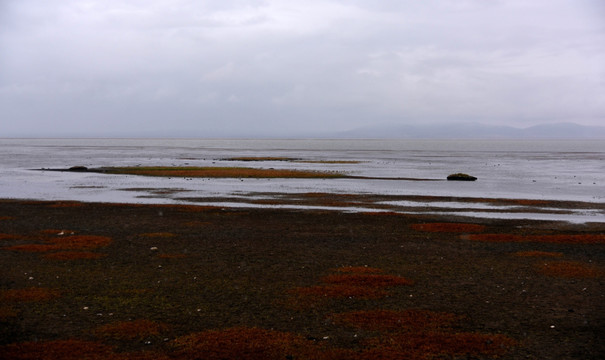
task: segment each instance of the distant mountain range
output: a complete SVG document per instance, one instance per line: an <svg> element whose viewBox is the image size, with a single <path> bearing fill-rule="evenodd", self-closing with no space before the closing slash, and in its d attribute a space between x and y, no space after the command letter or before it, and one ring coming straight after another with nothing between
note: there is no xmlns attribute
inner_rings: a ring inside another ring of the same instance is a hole
<svg viewBox="0 0 605 360"><path fill-rule="evenodd" d="M319 131L297 132L286 129L267 132L260 130L241 129L236 133L229 131L202 131L198 129L185 130L181 129L153 130L102 132L65 132L32 134L13 134L12 137L25 137L106 138L228 138L236 139L243 138L273 139L295 138L340 139L605 139L605 126L586 126L570 123L545 124L524 128L517 128L509 126L497 126L478 123L450 123L448 124L381 124L362 127L336 132L325 132Z"/></svg>
<svg viewBox="0 0 605 360"><path fill-rule="evenodd" d="M330 134L329 137L344 138L359 138L420 139L424 138L429 139L605 139L605 126L585 126L572 123L562 123L538 125L525 128L518 128L507 126L496 126L477 123L454 123L448 124L407 125L397 124L386 124L362 127L348 131Z"/></svg>

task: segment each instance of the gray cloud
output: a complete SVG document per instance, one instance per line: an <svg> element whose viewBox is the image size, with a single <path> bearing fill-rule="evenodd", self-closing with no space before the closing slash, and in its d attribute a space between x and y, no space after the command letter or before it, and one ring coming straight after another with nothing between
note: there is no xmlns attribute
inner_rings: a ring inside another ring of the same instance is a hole
<svg viewBox="0 0 605 360"><path fill-rule="evenodd" d="M466 121L527 126L539 123L572 121L588 125L600 125L605 117L605 7L598 0L480 1L296 1L292 0L242 1L77 1L10 0L3 2L0 20L0 106L3 110L2 133L109 131L167 130L268 133L279 131L331 131L384 122L412 123Z"/></svg>

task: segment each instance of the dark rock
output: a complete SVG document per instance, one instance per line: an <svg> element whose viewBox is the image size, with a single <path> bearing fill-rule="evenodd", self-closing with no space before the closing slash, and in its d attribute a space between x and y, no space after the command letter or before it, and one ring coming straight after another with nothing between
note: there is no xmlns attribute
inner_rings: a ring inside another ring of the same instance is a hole
<svg viewBox="0 0 605 360"><path fill-rule="evenodd" d="M462 181L473 181L477 180L477 178L473 176L467 174L461 173L455 173L457 174L452 174L447 177L447 180Z"/></svg>

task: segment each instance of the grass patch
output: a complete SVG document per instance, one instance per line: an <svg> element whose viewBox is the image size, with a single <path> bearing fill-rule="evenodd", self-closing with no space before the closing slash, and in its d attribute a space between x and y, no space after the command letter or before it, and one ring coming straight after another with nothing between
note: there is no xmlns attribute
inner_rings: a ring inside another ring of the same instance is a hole
<svg viewBox="0 0 605 360"><path fill-rule="evenodd" d="M265 169L242 167L118 167L114 168L103 168L104 173L150 176L171 177L191 177L214 178L335 178L344 177L344 175L334 172L309 171L301 170L279 169Z"/></svg>

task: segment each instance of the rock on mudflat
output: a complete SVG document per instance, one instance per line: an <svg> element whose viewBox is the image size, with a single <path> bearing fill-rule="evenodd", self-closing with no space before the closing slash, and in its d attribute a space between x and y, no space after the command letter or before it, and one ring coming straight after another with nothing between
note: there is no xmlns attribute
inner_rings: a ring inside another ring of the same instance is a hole
<svg viewBox="0 0 605 360"><path fill-rule="evenodd" d="M456 174L452 174L447 177L447 180L464 181L473 181L477 180L477 178L473 176L467 174L461 173L454 173Z"/></svg>

